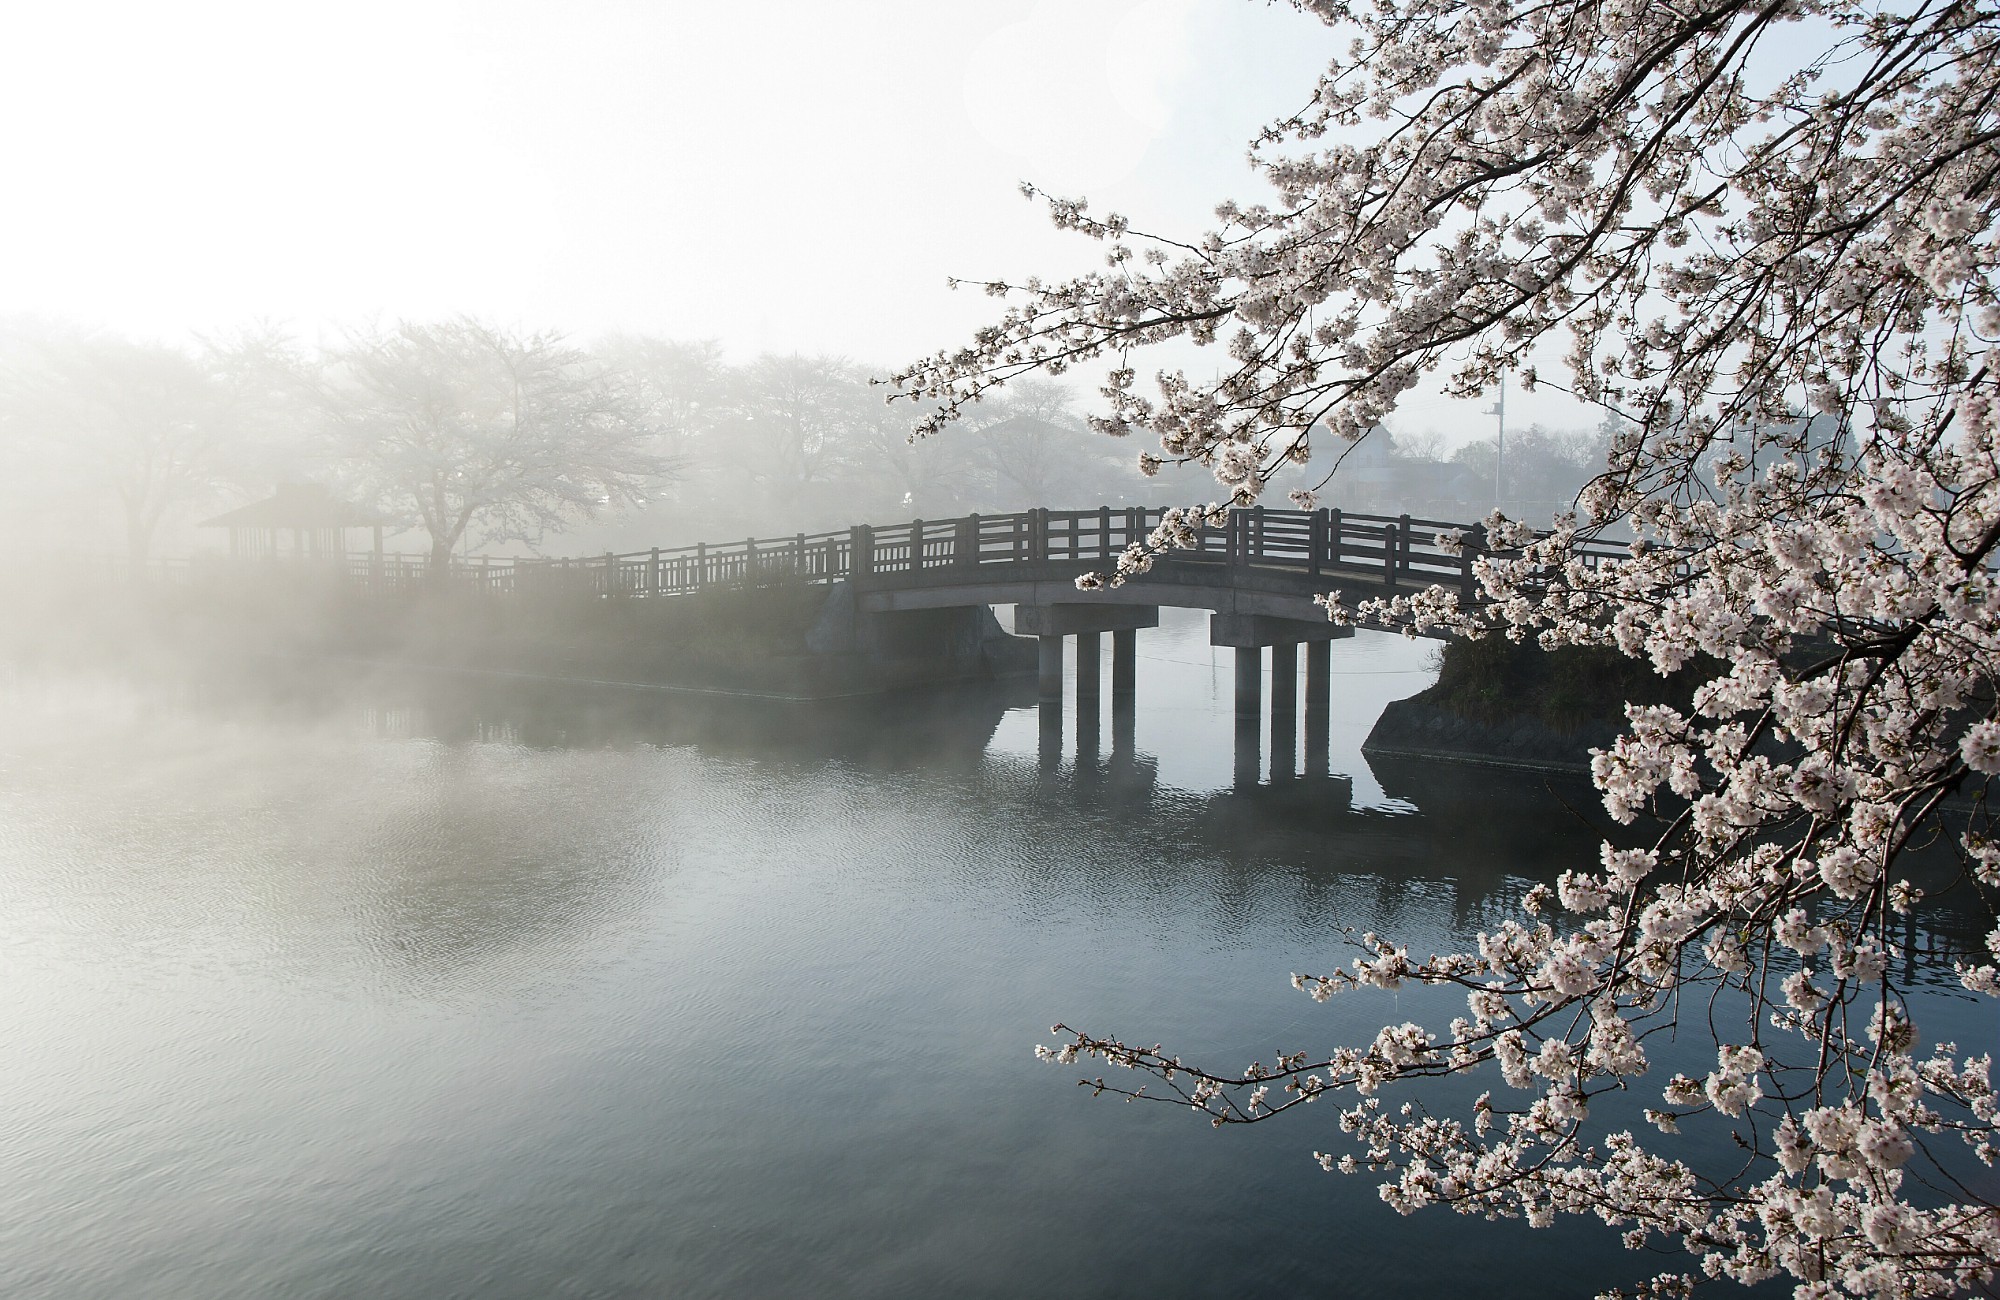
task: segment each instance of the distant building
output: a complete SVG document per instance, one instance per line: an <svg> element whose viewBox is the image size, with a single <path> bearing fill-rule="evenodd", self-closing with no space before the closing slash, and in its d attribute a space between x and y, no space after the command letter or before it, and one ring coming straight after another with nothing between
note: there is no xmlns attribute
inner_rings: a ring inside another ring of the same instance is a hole
<svg viewBox="0 0 2000 1300"><path fill-rule="evenodd" d="M202 522L201 527L220 527L229 529L231 555L243 559L265 559L288 555L303 558L338 559L348 554L347 534L350 529L367 528L372 531L372 550L380 554L385 519L373 511L336 500L323 486L315 484L283 484L268 498Z"/></svg>

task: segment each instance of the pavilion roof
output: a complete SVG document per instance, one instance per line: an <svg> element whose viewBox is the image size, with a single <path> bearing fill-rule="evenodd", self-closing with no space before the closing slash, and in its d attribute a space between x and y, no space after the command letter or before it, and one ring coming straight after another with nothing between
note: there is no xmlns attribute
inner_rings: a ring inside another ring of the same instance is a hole
<svg viewBox="0 0 2000 1300"><path fill-rule="evenodd" d="M334 499L324 486L316 484L285 484L279 486L272 496L202 522L201 527L260 528L312 530L368 526L389 521L375 512Z"/></svg>

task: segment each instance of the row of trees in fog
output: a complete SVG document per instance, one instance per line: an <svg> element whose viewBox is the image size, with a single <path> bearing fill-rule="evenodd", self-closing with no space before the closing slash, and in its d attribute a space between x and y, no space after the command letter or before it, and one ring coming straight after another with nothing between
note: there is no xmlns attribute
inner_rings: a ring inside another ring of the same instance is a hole
<svg viewBox="0 0 2000 1300"><path fill-rule="evenodd" d="M184 348L77 330L17 328L0 342L0 492L18 532L47 547L121 545L134 560L217 545L192 527L207 516L268 495L279 483L312 482L387 519L402 549L421 547L440 560L464 548L523 544L567 550L638 547L725 536L832 528L862 519L1022 508L1055 500L1118 500L1138 482L1124 454L1082 434L1069 389L1047 380L1028 383L985 410L977 433L910 442L908 407L888 408L865 366L833 356L766 356L732 365L717 346L622 335L581 347L555 334L513 331L462 319L351 333L328 347L305 348L274 329L254 329Z"/></svg>
<svg viewBox="0 0 2000 1300"><path fill-rule="evenodd" d="M1403 513L1449 520L1472 520L1498 504L1512 517L1542 521L1570 507L1581 488L1603 470L1617 424L1608 421L1594 428L1552 428L1539 424L1507 430L1503 448L1497 431L1468 441L1453 441L1435 429L1397 434L1379 427L1346 455L1332 481L1317 494L1322 503L1377 513ZM1319 475L1291 468L1283 477L1282 486L1315 482Z"/></svg>
<svg viewBox="0 0 2000 1300"><path fill-rule="evenodd" d="M195 530L199 521L293 483L311 483L388 521L393 549L426 551L437 564L466 549L523 546L572 553L831 529L855 522L1097 503L1174 503L1204 495L1205 477L1148 482L1135 471L1132 446L1087 433L1074 390L1046 377L1027 378L981 404L969 427L911 442L912 408L886 404L868 366L836 356L768 355L732 364L717 345L618 335L581 347L556 334L512 331L465 318L351 333L324 347L306 348L275 329L251 329L184 348L62 328L18 328L0 338L0 493L17 532L44 547L123 548L132 559L215 548L221 538ZM1490 437L1449 451L1436 433L1395 439L1378 429L1322 499L1347 508L1471 517L1493 504L1495 442ZM1508 437L1504 499L1540 511L1561 507L1603 462L1606 434L1530 430Z"/></svg>

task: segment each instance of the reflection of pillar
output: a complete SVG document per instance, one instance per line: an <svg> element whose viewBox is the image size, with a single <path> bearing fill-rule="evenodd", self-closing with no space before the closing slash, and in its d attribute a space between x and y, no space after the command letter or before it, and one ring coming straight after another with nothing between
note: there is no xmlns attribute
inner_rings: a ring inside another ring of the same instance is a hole
<svg viewBox="0 0 2000 1300"><path fill-rule="evenodd" d="M1112 693L1115 701L1120 697L1131 698L1136 692L1136 630L1125 629L1112 632Z"/></svg>
<svg viewBox="0 0 2000 1300"><path fill-rule="evenodd" d="M1254 647L1237 647L1235 651L1235 716L1239 719L1246 718L1257 719L1261 713L1261 667L1259 650Z"/></svg>
<svg viewBox="0 0 2000 1300"><path fill-rule="evenodd" d="M1298 648L1296 643L1280 642L1271 646L1271 773L1273 781L1290 778L1296 770Z"/></svg>
<svg viewBox="0 0 2000 1300"><path fill-rule="evenodd" d="M1112 687L1111 700L1113 757L1129 760L1135 752L1136 646L1136 629L1112 631Z"/></svg>
<svg viewBox="0 0 2000 1300"><path fill-rule="evenodd" d="M1261 764L1260 744L1261 736L1261 720L1254 714L1246 716L1240 714L1235 720L1234 751L1234 783L1237 789L1250 789L1258 784Z"/></svg>
<svg viewBox="0 0 2000 1300"><path fill-rule="evenodd" d="M1052 773L1060 766L1063 746L1063 722L1060 694L1052 699L1044 697L1039 704L1039 765L1044 773Z"/></svg>
<svg viewBox="0 0 2000 1300"><path fill-rule="evenodd" d="M1309 775L1325 775L1330 767L1330 643L1319 640L1306 645L1305 728L1306 770Z"/></svg>
<svg viewBox="0 0 2000 1300"><path fill-rule="evenodd" d="M1099 749L1101 717L1100 691L1101 673L1101 635L1094 630L1077 634L1076 706L1077 747L1080 769L1086 759L1093 764Z"/></svg>
<svg viewBox="0 0 2000 1300"><path fill-rule="evenodd" d="M1261 654L1256 647L1237 647L1236 652L1235 694L1235 784L1239 789L1257 785L1261 763Z"/></svg>
<svg viewBox="0 0 2000 1300"><path fill-rule="evenodd" d="M1038 638L1039 648L1039 662L1038 683L1040 699L1060 701L1062 694L1063 660L1064 650L1062 637L1058 635L1043 635Z"/></svg>

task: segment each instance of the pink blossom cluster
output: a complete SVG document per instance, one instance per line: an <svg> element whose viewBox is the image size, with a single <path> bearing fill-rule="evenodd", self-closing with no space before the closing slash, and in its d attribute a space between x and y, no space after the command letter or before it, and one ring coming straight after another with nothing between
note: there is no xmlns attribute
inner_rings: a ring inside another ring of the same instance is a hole
<svg viewBox="0 0 2000 1300"><path fill-rule="evenodd" d="M1992 1178L1961 1177L1966 1159L1992 1166L2000 1107L1987 1043L1925 1045L1897 960L1900 920L1921 903L1909 856L1927 838L1957 850L1961 887L1993 906L2000 862L1985 799L2000 768L2000 251L2000 11L1989 4L1729 3L1298 0L1352 42L1297 113L1269 127L1252 149L1273 200L1218 208L1218 229L1192 240L1146 235L1075 200L1051 200L1055 222L1105 244L1106 268L1066 282L986 285L1009 305L968 347L927 358L896 377L904 395L937 403L929 430L1016 376L1110 358L1099 431L1156 440L1141 468L1193 461L1211 469L1228 499L1175 512L1095 583L1121 582L1258 496L1278 468L1363 437L1426 377L1469 397L1503 377L1557 386L1624 419L1604 473L1546 529L1494 514L1476 534L1438 539L1470 553L1479 596L1439 588L1351 607L1329 594L1328 616L1417 632L1614 648L1660 671L1701 677L1689 707L1631 707L1625 734L1592 761L1605 809L1630 835L1567 871L1464 953L1423 956L1369 934L1345 966L1293 981L1313 997L1416 983L1461 989L1467 1009L1442 1032L1398 1023L1362 1045L1213 1073L1163 1051L1065 1029L1051 1060L1094 1059L1143 1074L1217 1123L1254 1122L1337 1095L1350 1150L1320 1163L1374 1174L1397 1210L1435 1205L1538 1224L1582 1213L1685 1252L1689 1271L1655 1278L1649 1294L1682 1294L1700 1278L1791 1278L1800 1297L1948 1295L1989 1286L2000 1267L2000 1211ZM1384 1097L1398 1084L1489 1071L1502 1090L1456 1118ZM1713 1067L1649 1082L1649 1040L1714 1025ZM1171 339L1222 346L1212 379L1171 368L1140 386L1130 353ZM1748 1155L1744 1169L1696 1170L1670 1153L1686 1124L1724 1126ZM1593 1100L1632 1088L1654 1091L1644 1133L1590 1126ZM2000 997L2000 928L1956 972L1972 996ZM1560 345L1562 375L1539 375L1533 356ZM1616 560L1585 542L1628 539Z"/></svg>

